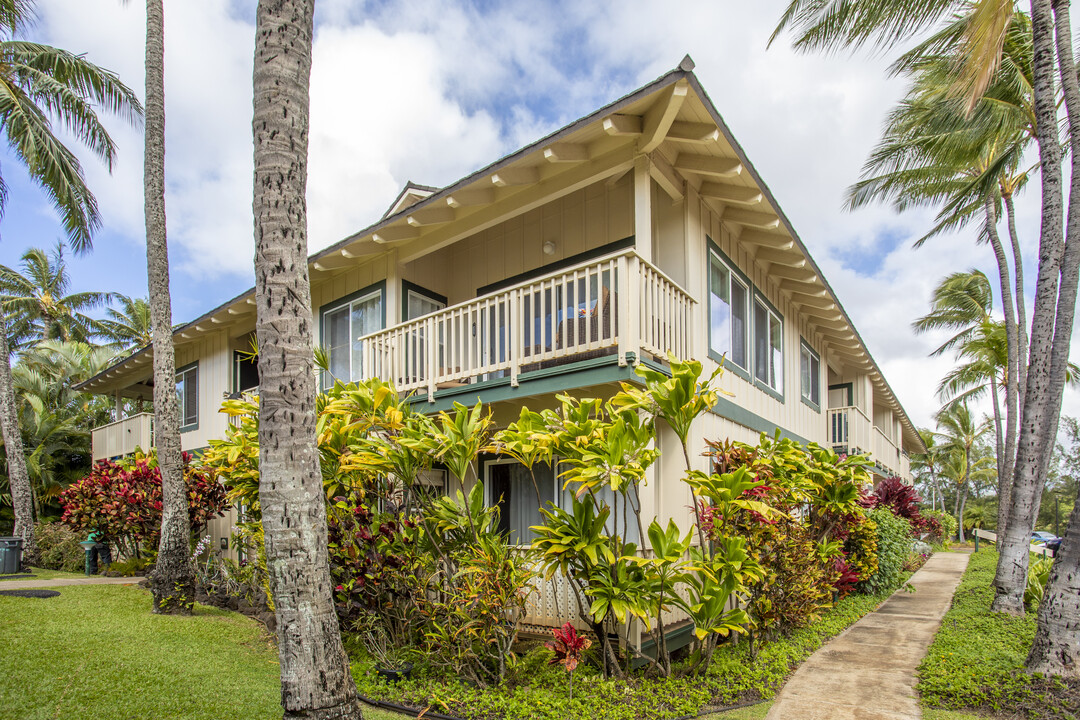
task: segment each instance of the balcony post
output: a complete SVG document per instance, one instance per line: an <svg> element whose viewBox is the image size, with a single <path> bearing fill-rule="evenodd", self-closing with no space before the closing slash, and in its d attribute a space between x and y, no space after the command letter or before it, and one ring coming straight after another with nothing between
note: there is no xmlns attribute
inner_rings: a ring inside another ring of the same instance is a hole
<svg viewBox="0 0 1080 720"><path fill-rule="evenodd" d="M508 354L510 366L511 387L519 387L518 377L520 366L522 338L521 305L520 296L521 290L519 288L510 291L508 298L506 338L508 346Z"/></svg>
<svg viewBox="0 0 1080 720"><path fill-rule="evenodd" d="M438 373L437 362L437 353L436 326L433 318L429 315L425 322L425 346L428 401L433 403L437 385L437 377Z"/></svg>
<svg viewBox="0 0 1080 720"><path fill-rule="evenodd" d="M624 365L628 362L629 354L633 353L635 360L640 360L641 350L640 329L642 320L640 296L641 286L641 264L637 253L621 257L622 265L620 269L624 269L623 286L626 290L621 296L619 339L620 343L620 364Z"/></svg>

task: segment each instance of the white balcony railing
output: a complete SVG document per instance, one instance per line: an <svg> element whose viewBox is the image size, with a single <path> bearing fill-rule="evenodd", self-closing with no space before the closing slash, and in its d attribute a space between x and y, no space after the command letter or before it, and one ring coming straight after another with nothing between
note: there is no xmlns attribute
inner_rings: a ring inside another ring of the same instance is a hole
<svg viewBox="0 0 1080 720"><path fill-rule="evenodd" d="M92 434L92 461L122 456L133 452L138 448L149 450L153 444L153 413L140 413L93 429Z"/></svg>
<svg viewBox="0 0 1080 720"><path fill-rule="evenodd" d="M866 414L855 405L828 409L829 437L830 443L835 451L849 454L871 452L871 429L872 425Z"/></svg>
<svg viewBox="0 0 1080 720"><path fill-rule="evenodd" d="M901 452L895 443L882 432L876 425L873 429L873 459L892 473L899 476L903 476L901 461Z"/></svg>
<svg viewBox="0 0 1080 720"><path fill-rule="evenodd" d="M670 351L681 357L690 357L691 307L694 301L674 281L630 250L599 258L465 302L361 338L363 378L375 376L392 381L399 390L426 390L430 400L437 390L506 376L516 386L519 374L590 358L646 352L661 356Z"/></svg>

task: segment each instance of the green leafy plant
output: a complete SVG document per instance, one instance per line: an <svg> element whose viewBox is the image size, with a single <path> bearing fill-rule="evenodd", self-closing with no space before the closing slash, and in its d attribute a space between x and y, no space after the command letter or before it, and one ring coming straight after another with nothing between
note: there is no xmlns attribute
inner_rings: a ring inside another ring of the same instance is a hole
<svg viewBox="0 0 1080 720"><path fill-rule="evenodd" d="M84 569L84 550L79 543L83 538L68 526L58 522L36 523L34 531L39 555L38 562L42 568L70 572L78 572Z"/></svg>

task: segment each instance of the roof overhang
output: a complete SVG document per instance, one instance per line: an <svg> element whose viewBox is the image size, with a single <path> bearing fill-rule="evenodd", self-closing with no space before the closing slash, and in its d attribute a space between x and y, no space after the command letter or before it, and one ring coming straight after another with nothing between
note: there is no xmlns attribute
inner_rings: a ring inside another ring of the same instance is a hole
<svg viewBox="0 0 1080 720"><path fill-rule="evenodd" d="M902 420L906 445L925 451L922 440L830 284L695 76L689 56L677 68L633 92L442 189L408 183L381 220L309 257L309 271L313 282L323 281L391 251L400 263L409 262L561 196L602 180L614 182L642 161L660 188L675 200L693 192L706 201L805 318L828 343L833 362L868 373L878 393ZM173 332L177 346L226 326L254 319L254 289L250 289ZM122 382L136 380L150 352L145 348L79 385L76 389L104 393L123 391Z"/></svg>

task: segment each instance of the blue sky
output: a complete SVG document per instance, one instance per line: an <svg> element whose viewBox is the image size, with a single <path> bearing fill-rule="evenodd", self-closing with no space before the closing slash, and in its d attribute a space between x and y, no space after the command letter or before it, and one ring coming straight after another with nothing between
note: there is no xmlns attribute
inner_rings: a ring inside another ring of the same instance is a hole
<svg viewBox="0 0 1080 720"><path fill-rule="evenodd" d="M456 0L319 0L313 73L309 206L311 250L318 250L377 219L406 180L444 185L657 77L691 53L702 83L820 265L915 422L926 424L937 405L932 392L949 361L925 357L939 338L913 336L909 322L924 311L933 284L947 272L975 266L996 276L989 252L975 244L973 231L943 238L917 253L909 246L932 222L926 211L896 215L884 206L843 213L844 189L854 181L903 85L885 77L886 57L795 56L782 40L767 50L767 39L787 0L658 3L638 0L617 3L463 2ZM186 0L166 3L167 195L175 322L189 320L252 285L250 86L255 0ZM92 157L84 161L105 220L92 254L69 259L75 289L111 290L131 295L145 295L145 253L142 241L141 132L110 120L121 156L111 177ZM115 71L142 96L143 16L139 3L39 0L40 20L33 37L79 52ZM51 246L63 234L46 200L6 152L0 166L10 191L6 215L0 223L0 263L13 266L28 246ZM1034 278L1037 199L1031 192L1018 202L1029 278ZM1071 394L1065 410L1080 412Z"/></svg>

